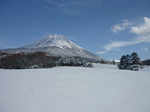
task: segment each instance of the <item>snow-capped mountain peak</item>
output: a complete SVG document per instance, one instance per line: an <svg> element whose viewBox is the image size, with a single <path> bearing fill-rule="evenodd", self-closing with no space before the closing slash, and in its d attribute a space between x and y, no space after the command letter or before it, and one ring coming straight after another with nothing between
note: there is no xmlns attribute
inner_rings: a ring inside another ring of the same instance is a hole
<svg viewBox="0 0 150 112"><path fill-rule="evenodd" d="M51 35L41 40L25 46L21 48L36 48L45 47L49 47L56 46L62 48L66 47L71 48L82 49L84 49L80 47L69 40L63 36L61 35Z"/></svg>

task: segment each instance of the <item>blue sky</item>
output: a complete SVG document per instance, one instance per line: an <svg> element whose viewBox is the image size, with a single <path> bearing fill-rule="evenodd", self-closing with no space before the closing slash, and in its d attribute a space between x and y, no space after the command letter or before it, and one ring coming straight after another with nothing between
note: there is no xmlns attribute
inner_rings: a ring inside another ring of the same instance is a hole
<svg viewBox="0 0 150 112"><path fill-rule="evenodd" d="M150 0L0 0L0 49L15 48L23 46L48 36L49 35L59 34L64 36L76 44L93 53L104 58L108 59L112 59L119 60L122 55L129 54L133 52L137 52L141 59L150 59Z"/></svg>

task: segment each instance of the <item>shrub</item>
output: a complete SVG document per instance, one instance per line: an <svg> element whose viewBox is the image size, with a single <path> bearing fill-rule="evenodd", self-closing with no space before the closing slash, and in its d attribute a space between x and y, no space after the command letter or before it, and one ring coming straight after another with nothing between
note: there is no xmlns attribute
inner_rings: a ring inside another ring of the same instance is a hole
<svg viewBox="0 0 150 112"><path fill-rule="evenodd" d="M92 67L94 66L90 63L86 61L79 58L62 58L57 62L58 64L58 66L79 66L88 67Z"/></svg>

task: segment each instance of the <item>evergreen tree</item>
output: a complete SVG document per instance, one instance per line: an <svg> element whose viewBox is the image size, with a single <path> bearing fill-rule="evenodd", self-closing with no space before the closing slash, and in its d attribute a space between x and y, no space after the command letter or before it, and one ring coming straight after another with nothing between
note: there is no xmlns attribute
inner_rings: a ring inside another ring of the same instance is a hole
<svg viewBox="0 0 150 112"><path fill-rule="evenodd" d="M121 57L119 66L117 67L120 69L132 70L137 71L138 69L138 65L142 65L142 62L141 62L139 57L137 53L134 52L130 55L127 54L126 56L124 55Z"/></svg>
<svg viewBox="0 0 150 112"><path fill-rule="evenodd" d="M119 69L125 69L125 65L126 57L127 56L123 55L120 60Z"/></svg>
<svg viewBox="0 0 150 112"><path fill-rule="evenodd" d="M130 55L132 56L133 64L143 65L142 64L142 63L137 53L134 52Z"/></svg>

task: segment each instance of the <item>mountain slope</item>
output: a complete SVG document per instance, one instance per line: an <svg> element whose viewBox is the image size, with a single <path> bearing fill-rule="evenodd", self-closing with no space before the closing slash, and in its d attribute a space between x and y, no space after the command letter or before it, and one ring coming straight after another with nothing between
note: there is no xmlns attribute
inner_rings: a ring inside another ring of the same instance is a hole
<svg viewBox="0 0 150 112"><path fill-rule="evenodd" d="M61 35L51 35L47 37L38 41L22 47L15 49L11 49L3 50L3 52L7 52L11 53L18 52L28 52L43 51L51 54L52 55L57 56L68 57L72 57L76 56L80 57L85 58L96 60L101 60L104 59L100 57L82 48L69 40L63 36ZM105 60L105 59L103 60L107 61L109 60Z"/></svg>

